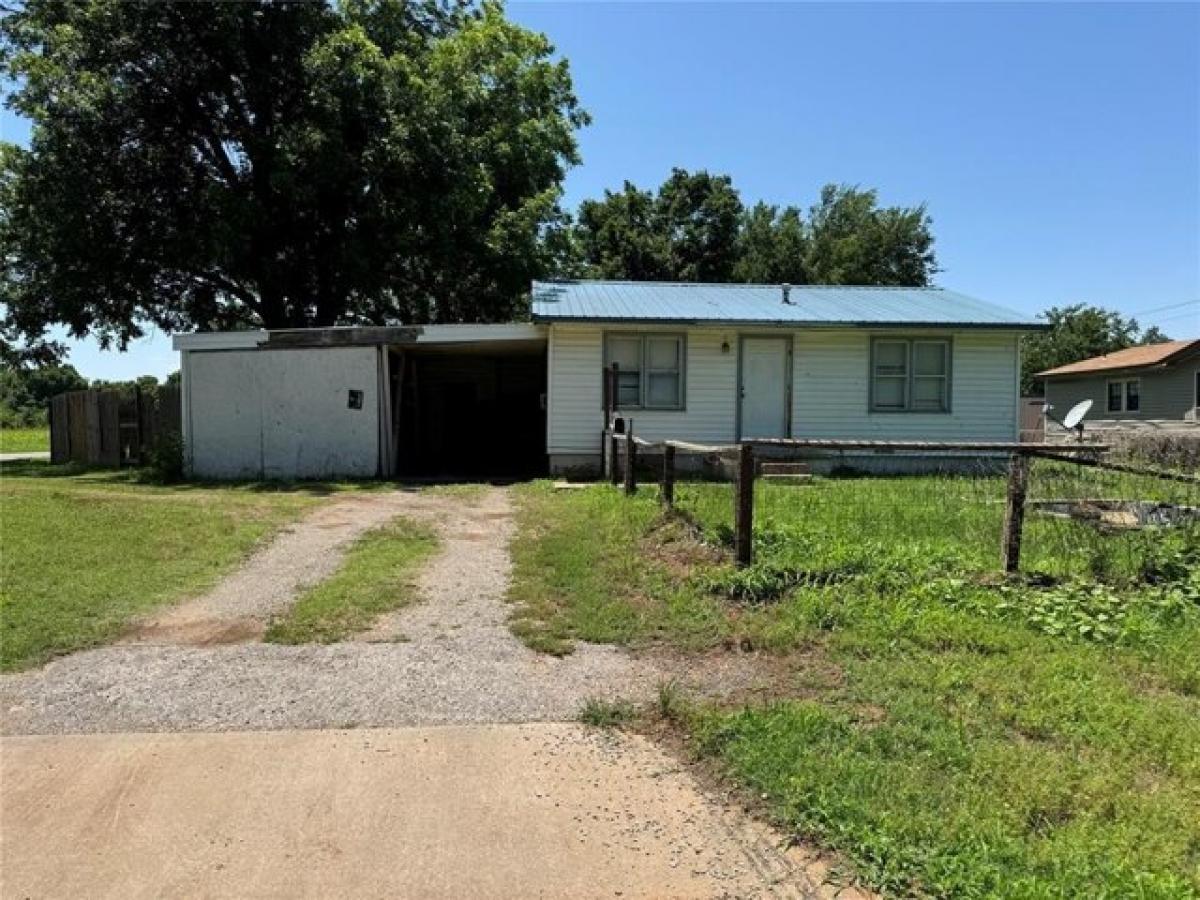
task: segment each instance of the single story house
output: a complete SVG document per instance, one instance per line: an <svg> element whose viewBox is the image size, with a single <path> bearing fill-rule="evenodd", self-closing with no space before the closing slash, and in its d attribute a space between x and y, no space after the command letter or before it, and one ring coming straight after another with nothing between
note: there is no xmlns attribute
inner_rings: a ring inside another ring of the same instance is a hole
<svg viewBox="0 0 1200 900"><path fill-rule="evenodd" d="M1045 400L1051 410L1048 420L1050 427L1072 407L1086 399L1094 402L1083 422L1089 427L1106 428L1195 426L1200 423L1200 338L1140 346L1086 359L1037 373L1045 383Z"/></svg>
<svg viewBox="0 0 1200 900"><path fill-rule="evenodd" d="M943 288L680 284L573 280L533 283L529 323L371 327L177 334L173 345L181 352L183 432L187 468L198 477L306 477L447 474L531 474L600 467L605 369L618 365L617 405L640 437L717 444L768 437L942 441L1016 441L1020 425L1020 335L1043 326L1020 314Z"/></svg>

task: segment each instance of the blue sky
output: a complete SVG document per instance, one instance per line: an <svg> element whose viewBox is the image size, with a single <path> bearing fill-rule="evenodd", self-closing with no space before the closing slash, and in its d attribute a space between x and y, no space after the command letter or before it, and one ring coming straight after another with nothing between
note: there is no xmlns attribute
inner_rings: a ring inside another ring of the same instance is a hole
<svg viewBox="0 0 1200 900"><path fill-rule="evenodd" d="M578 94L595 121L580 136L583 164L567 177L567 206L629 181L656 187L675 165L730 174L745 200L811 205L823 183L834 181L876 187L886 204L929 204L942 271L938 283L1028 312L1079 301L1115 308L1177 336L1200 336L1200 6L1188 4L982 4L514 3L508 9L515 21L546 33L570 61ZM144 372L163 376L177 365L168 341L159 335L118 356L82 343L71 359L88 377L125 377ZM21 139L26 131L8 116L2 122L6 139Z"/></svg>

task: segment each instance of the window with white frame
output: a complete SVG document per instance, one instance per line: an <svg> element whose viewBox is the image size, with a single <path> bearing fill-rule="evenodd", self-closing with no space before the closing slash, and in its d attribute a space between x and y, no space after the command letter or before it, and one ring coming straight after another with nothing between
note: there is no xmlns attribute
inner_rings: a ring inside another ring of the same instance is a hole
<svg viewBox="0 0 1200 900"><path fill-rule="evenodd" d="M617 365L617 407L621 409L647 409L680 410L684 408L684 374L686 347L685 336L678 334L609 333L605 340L605 368Z"/></svg>
<svg viewBox="0 0 1200 900"><path fill-rule="evenodd" d="M871 388L870 409L877 412L923 412L944 413L950 410L951 343L948 339L900 338L876 338L871 343Z"/></svg>
<svg viewBox="0 0 1200 900"><path fill-rule="evenodd" d="M1109 380L1107 384L1107 412L1136 412L1140 410L1140 378L1132 379Z"/></svg>

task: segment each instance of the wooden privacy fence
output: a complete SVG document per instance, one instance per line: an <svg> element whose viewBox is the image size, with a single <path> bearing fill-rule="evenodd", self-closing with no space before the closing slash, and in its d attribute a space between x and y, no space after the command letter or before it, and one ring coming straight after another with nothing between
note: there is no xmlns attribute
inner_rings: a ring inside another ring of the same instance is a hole
<svg viewBox="0 0 1200 900"><path fill-rule="evenodd" d="M145 462L149 451L168 437L178 438L181 432L180 391L178 385L163 385L151 392L137 388L132 391L97 389L67 392L52 398L49 411L52 463L76 462L89 465L114 467Z"/></svg>
<svg viewBox="0 0 1200 900"><path fill-rule="evenodd" d="M757 448L809 450L876 450L939 453L972 453L1007 454L1008 472L1000 553L1002 570L1009 574L1018 571L1031 457L1042 458L1084 466L1200 484L1200 477L1163 472L1099 460L1096 455L1110 450L1105 444L1074 445L991 442L931 442L759 439L749 440L731 445L705 445L673 440L650 442L635 437L632 418L623 420L624 431L605 430L606 466L613 485L623 482L626 495L637 491L637 465L639 453L662 453L661 500L669 508L674 507L677 452L735 458L733 507L735 560L739 566L748 566L753 559L754 486Z"/></svg>

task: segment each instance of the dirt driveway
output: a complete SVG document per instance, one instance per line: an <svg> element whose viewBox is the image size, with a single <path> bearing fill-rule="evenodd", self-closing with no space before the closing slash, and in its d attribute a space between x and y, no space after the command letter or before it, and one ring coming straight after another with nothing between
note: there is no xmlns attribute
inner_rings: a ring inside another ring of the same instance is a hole
<svg viewBox="0 0 1200 900"><path fill-rule="evenodd" d="M336 499L285 533L212 591L141 624L120 644L68 656L35 671L1 676L0 888L5 896L148 896L677 897L836 896L821 858L785 848L783 840L703 789L669 757L642 738L567 725L588 697L648 697L657 689L658 671L613 647L583 646L563 660L536 654L519 642L506 627L512 500L503 489L468 497L415 492L371 493ZM305 586L332 572L354 536L397 515L434 526L441 546L419 578L421 602L385 618L355 640L327 646L275 646L257 640L270 616L286 608Z"/></svg>
<svg viewBox="0 0 1200 900"><path fill-rule="evenodd" d="M162 735L108 735L8 738L4 746L4 839L1 857L5 895L45 897L529 897L820 897L811 874L825 872L819 861L778 850L780 838L706 798L673 760L641 738L593 732L572 724L371 730Z"/></svg>
<svg viewBox="0 0 1200 900"><path fill-rule="evenodd" d="M562 660L532 652L507 628L508 544L513 528L509 492L493 487L474 497L414 491L371 492L336 498L287 530L204 596L180 604L137 626L122 643L67 656L34 671L0 676L1 729L6 734L355 727L572 720L587 697L648 697L656 688L656 671L612 647L585 645ZM353 538L397 516L433 526L441 546L418 580L421 602L392 614L354 640L328 645L286 646L262 643L259 638L271 616L286 609L304 588L333 572Z"/></svg>

